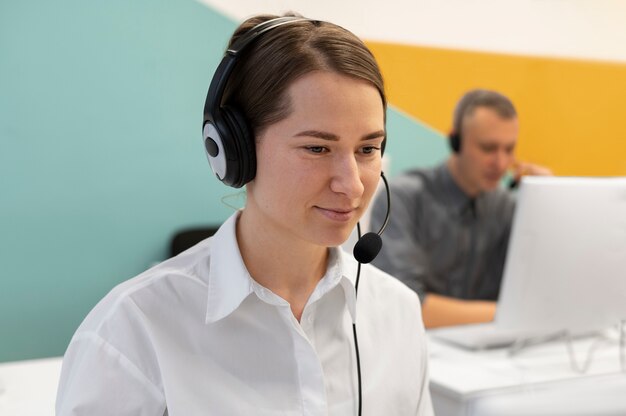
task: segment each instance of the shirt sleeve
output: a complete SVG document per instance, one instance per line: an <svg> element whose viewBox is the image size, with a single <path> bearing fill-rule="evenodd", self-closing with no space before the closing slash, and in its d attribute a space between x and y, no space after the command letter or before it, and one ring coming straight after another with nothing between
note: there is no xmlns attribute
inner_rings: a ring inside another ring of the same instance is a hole
<svg viewBox="0 0 626 416"><path fill-rule="evenodd" d="M422 389L420 393L420 399L417 411L416 416L434 416L434 411L431 397L429 381L428 377L427 372L422 375Z"/></svg>
<svg viewBox="0 0 626 416"><path fill-rule="evenodd" d="M427 339L421 314L421 309L418 304L419 317L418 321L419 329L418 333L422 340L420 352L421 368L424 369L420 375L421 377L421 384L420 398L417 409L416 416L434 416L434 411L431 397L430 388L429 363L429 353L427 345Z"/></svg>
<svg viewBox="0 0 626 416"><path fill-rule="evenodd" d="M425 282L430 271L428 258L419 240L420 218L420 208L415 187L421 184L410 184L405 181L390 184L391 207L388 225L381 236L383 243L382 249L373 262L373 264L401 281L416 292L422 302L425 294ZM379 193L373 204L371 214L371 223L372 229L377 229L382 225L387 208L386 203L386 197L384 193Z"/></svg>
<svg viewBox="0 0 626 416"><path fill-rule="evenodd" d="M72 341L65 355L56 401L56 416L108 416L112 415L125 416L163 416L166 408L165 400L161 392L130 360L94 332L80 333Z"/></svg>

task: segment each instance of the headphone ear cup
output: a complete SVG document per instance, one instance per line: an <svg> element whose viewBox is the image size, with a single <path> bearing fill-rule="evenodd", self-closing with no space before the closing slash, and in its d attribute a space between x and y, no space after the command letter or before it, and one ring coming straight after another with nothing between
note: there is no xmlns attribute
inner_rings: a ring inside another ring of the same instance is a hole
<svg viewBox="0 0 626 416"><path fill-rule="evenodd" d="M229 184L234 187L239 188L254 179L256 172L256 160L255 143L254 138L244 116L236 108L226 105L221 108L223 117L229 129L229 139L235 150L235 157L227 160L228 171L232 174L232 178Z"/></svg>
<svg viewBox="0 0 626 416"><path fill-rule="evenodd" d="M457 132L451 132L449 136L449 143L451 148L454 153L459 153L461 148L461 137L459 133Z"/></svg>

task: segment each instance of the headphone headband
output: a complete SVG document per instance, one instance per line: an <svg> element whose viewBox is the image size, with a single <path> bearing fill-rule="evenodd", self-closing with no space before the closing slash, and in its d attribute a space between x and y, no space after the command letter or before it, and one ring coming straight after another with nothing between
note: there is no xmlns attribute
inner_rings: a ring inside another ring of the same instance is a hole
<svg viewBox="0 0 626 416"><path fill-rule="evenodd" d="M253 41L258 37L268 31L285 24L293 23L303 21L312 21L304 17L290 16L285 17L279 17L261 23L252 28L238 39L234 43L230 48L228 48L226 53L235 56L243 50Z"/></svg>
<svg viewBox="0 0 626 416"><path fill-rule="evenodd" d="M205 100L204 115L204 120L203 124L212 119L206 118L220 109L223 94L228 80L233 70L239 54L245 50L250 44L263 34L275 28L286 24L310 20L302 17L290 16L271 19L255 26L245 33L235 41L233 45L227 49L222 60L218 66L211 81L208 93Z"/></svg>

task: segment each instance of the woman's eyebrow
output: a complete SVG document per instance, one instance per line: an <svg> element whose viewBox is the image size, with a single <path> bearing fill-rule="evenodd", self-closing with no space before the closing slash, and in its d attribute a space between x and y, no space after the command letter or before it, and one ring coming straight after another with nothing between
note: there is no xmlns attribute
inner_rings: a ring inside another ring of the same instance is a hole
<svg viewBox="0 0 626 416"><path fill-rule="evenodd" d="M340 137L335 134L327 132L316 130L305 130L294 135L294 137L302 137L304 136L309 137L313 137L331 141L338 141ZM385 136L385 132L382 130L378 130L380 131L373 132L363 136L363 140L370 140L379 138Z"/></svg>
<svg viewBox="0 0 626 416"><path fill-rule="evenodd" d="M386 134L384 130L380 130L366 135L363 137L363 140L369 140L376 139L381 137L385 137Z"/></svg>
<svg viewBox="0 0 626 416"><path fill-rule="evenodd" d="M338 141L339 139L340 138L336 135L332 133L315 130L305 130L294 135L294 137L312 137L333 141Z"/></svg>

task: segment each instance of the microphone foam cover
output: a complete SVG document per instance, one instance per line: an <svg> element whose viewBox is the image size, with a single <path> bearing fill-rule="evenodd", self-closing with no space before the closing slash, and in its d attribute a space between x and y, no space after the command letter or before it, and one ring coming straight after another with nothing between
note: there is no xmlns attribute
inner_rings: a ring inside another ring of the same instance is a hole
<svg viewBox="0 0 626 416"><path fill-rule="evenodd" d="M363 264L372 262L378 254L382 246L382 241L381 237L377 234L373 232L370 232L365 234L359 239L355 245L353 250L353 254L355 258L358 262Z"/></svg>

